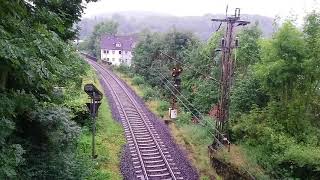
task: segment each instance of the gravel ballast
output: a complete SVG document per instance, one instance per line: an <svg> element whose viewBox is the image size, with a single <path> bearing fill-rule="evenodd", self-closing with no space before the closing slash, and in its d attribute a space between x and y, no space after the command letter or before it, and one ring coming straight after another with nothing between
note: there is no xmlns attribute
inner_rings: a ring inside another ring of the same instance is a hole
<svg viewBox="0 0 320 180"><path fill-rule="evenodd" d="M148 109L144 102L125 82L121 80L126 88L132 95L136 101L142 108L143 111L146 115L155 128L157 132L163 141L174 161L175 165L179 170L184 179L189 180L194 180L199 179L198 173L191 165L188 161L186 152L183 151L174 141L170 133L170 131L166 124ZM137 179L134 170L128 145L127 143L123 148L121 163L121 171L123 175L124 179L132 180L133 179ZM120 116L119 112L115 104L115 100L111 94L111 91L105 83L100 79L100 82L104 90L105 95L108 97L109 104L112 112L113 118L121 123Z"/></svg>

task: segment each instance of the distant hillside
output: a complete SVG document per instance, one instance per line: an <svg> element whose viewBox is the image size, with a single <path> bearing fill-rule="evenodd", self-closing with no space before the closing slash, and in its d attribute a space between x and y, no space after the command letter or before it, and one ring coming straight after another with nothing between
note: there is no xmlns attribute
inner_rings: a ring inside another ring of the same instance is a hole
<svg viewBox="0 0 320 180"><path fill-rule="evenodd" d="M157 32L164 32L174 27L179 30L191 31L197 36L203 40L207 40L210 36L217 28L219 24L209 21L213 18L223 18L225 15L215 15L209 14L202 16L195 16L179 17L162 14L156 14L148 12L120 12L122 13L110 14L105 14L98 16L94 18L85 18L77 25L81 28L80 33L80 39L83 39L89 36L92 31L94 26L98 23L106 19L113 19L119 23L119 34L128 34L137 33L145 29ZM253 23L257 21L259 24L264 36L268 37L272 34L273 30L273 19L268 17L257 15L242 15L242 19L251 21Z"/></svg>

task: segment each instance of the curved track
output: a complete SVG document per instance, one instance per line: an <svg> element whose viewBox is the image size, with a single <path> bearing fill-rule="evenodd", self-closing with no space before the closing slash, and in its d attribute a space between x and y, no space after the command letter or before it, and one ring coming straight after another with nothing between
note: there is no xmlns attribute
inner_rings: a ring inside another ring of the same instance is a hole
<svg viewBox="0 0 320 180"><path fill-rule="evenodd" d="M167 179L169 180L184 179L175 164L169 152L147 116L144 113L141 106L136 101L132 95L120 80L112 72L95 62L89 61L89 62L101 76L102 81L107 85L112 95L115 100L117 109L118 109L125 132L126 137L129 145L131 157L134 168L136 179L148 180L155 179Z"/></svg>

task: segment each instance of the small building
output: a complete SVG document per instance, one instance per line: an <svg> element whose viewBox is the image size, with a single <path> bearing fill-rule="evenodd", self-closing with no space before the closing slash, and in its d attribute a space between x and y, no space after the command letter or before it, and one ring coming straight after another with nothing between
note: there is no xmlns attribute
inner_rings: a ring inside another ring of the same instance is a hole
<svg viewBox="0 0 320 180"><path fill-rule="evenodd" d="M100 43L101 51L101 59L103 63L110 63L117 66L124 64L130 66L131 67L133 54L132 53L134 47L136 43L136 38L132 36L124 36L106 35L101 38L101 45Z"/></svg>

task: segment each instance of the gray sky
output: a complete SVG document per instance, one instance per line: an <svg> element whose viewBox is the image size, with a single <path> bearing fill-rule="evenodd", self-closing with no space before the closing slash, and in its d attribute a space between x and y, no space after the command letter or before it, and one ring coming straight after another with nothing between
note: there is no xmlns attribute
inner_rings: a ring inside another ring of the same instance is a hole
<svg viewBox="0 0 320 180"><path fill-rule="evenodd" d="M178 16L201 16L207 13L224 13L226 5L227 3L229 6L229 14L237 7L241 8L241 12L245 14L257 14L272 17L278 16L285 18L293 14L298 15L300 20L305 14L315 8L320 10L320 0L100 0L99 2L87 4L87 8L83 17L93 17L103 13L109 13L125 11L145 11L168 14Z"/></svg>

